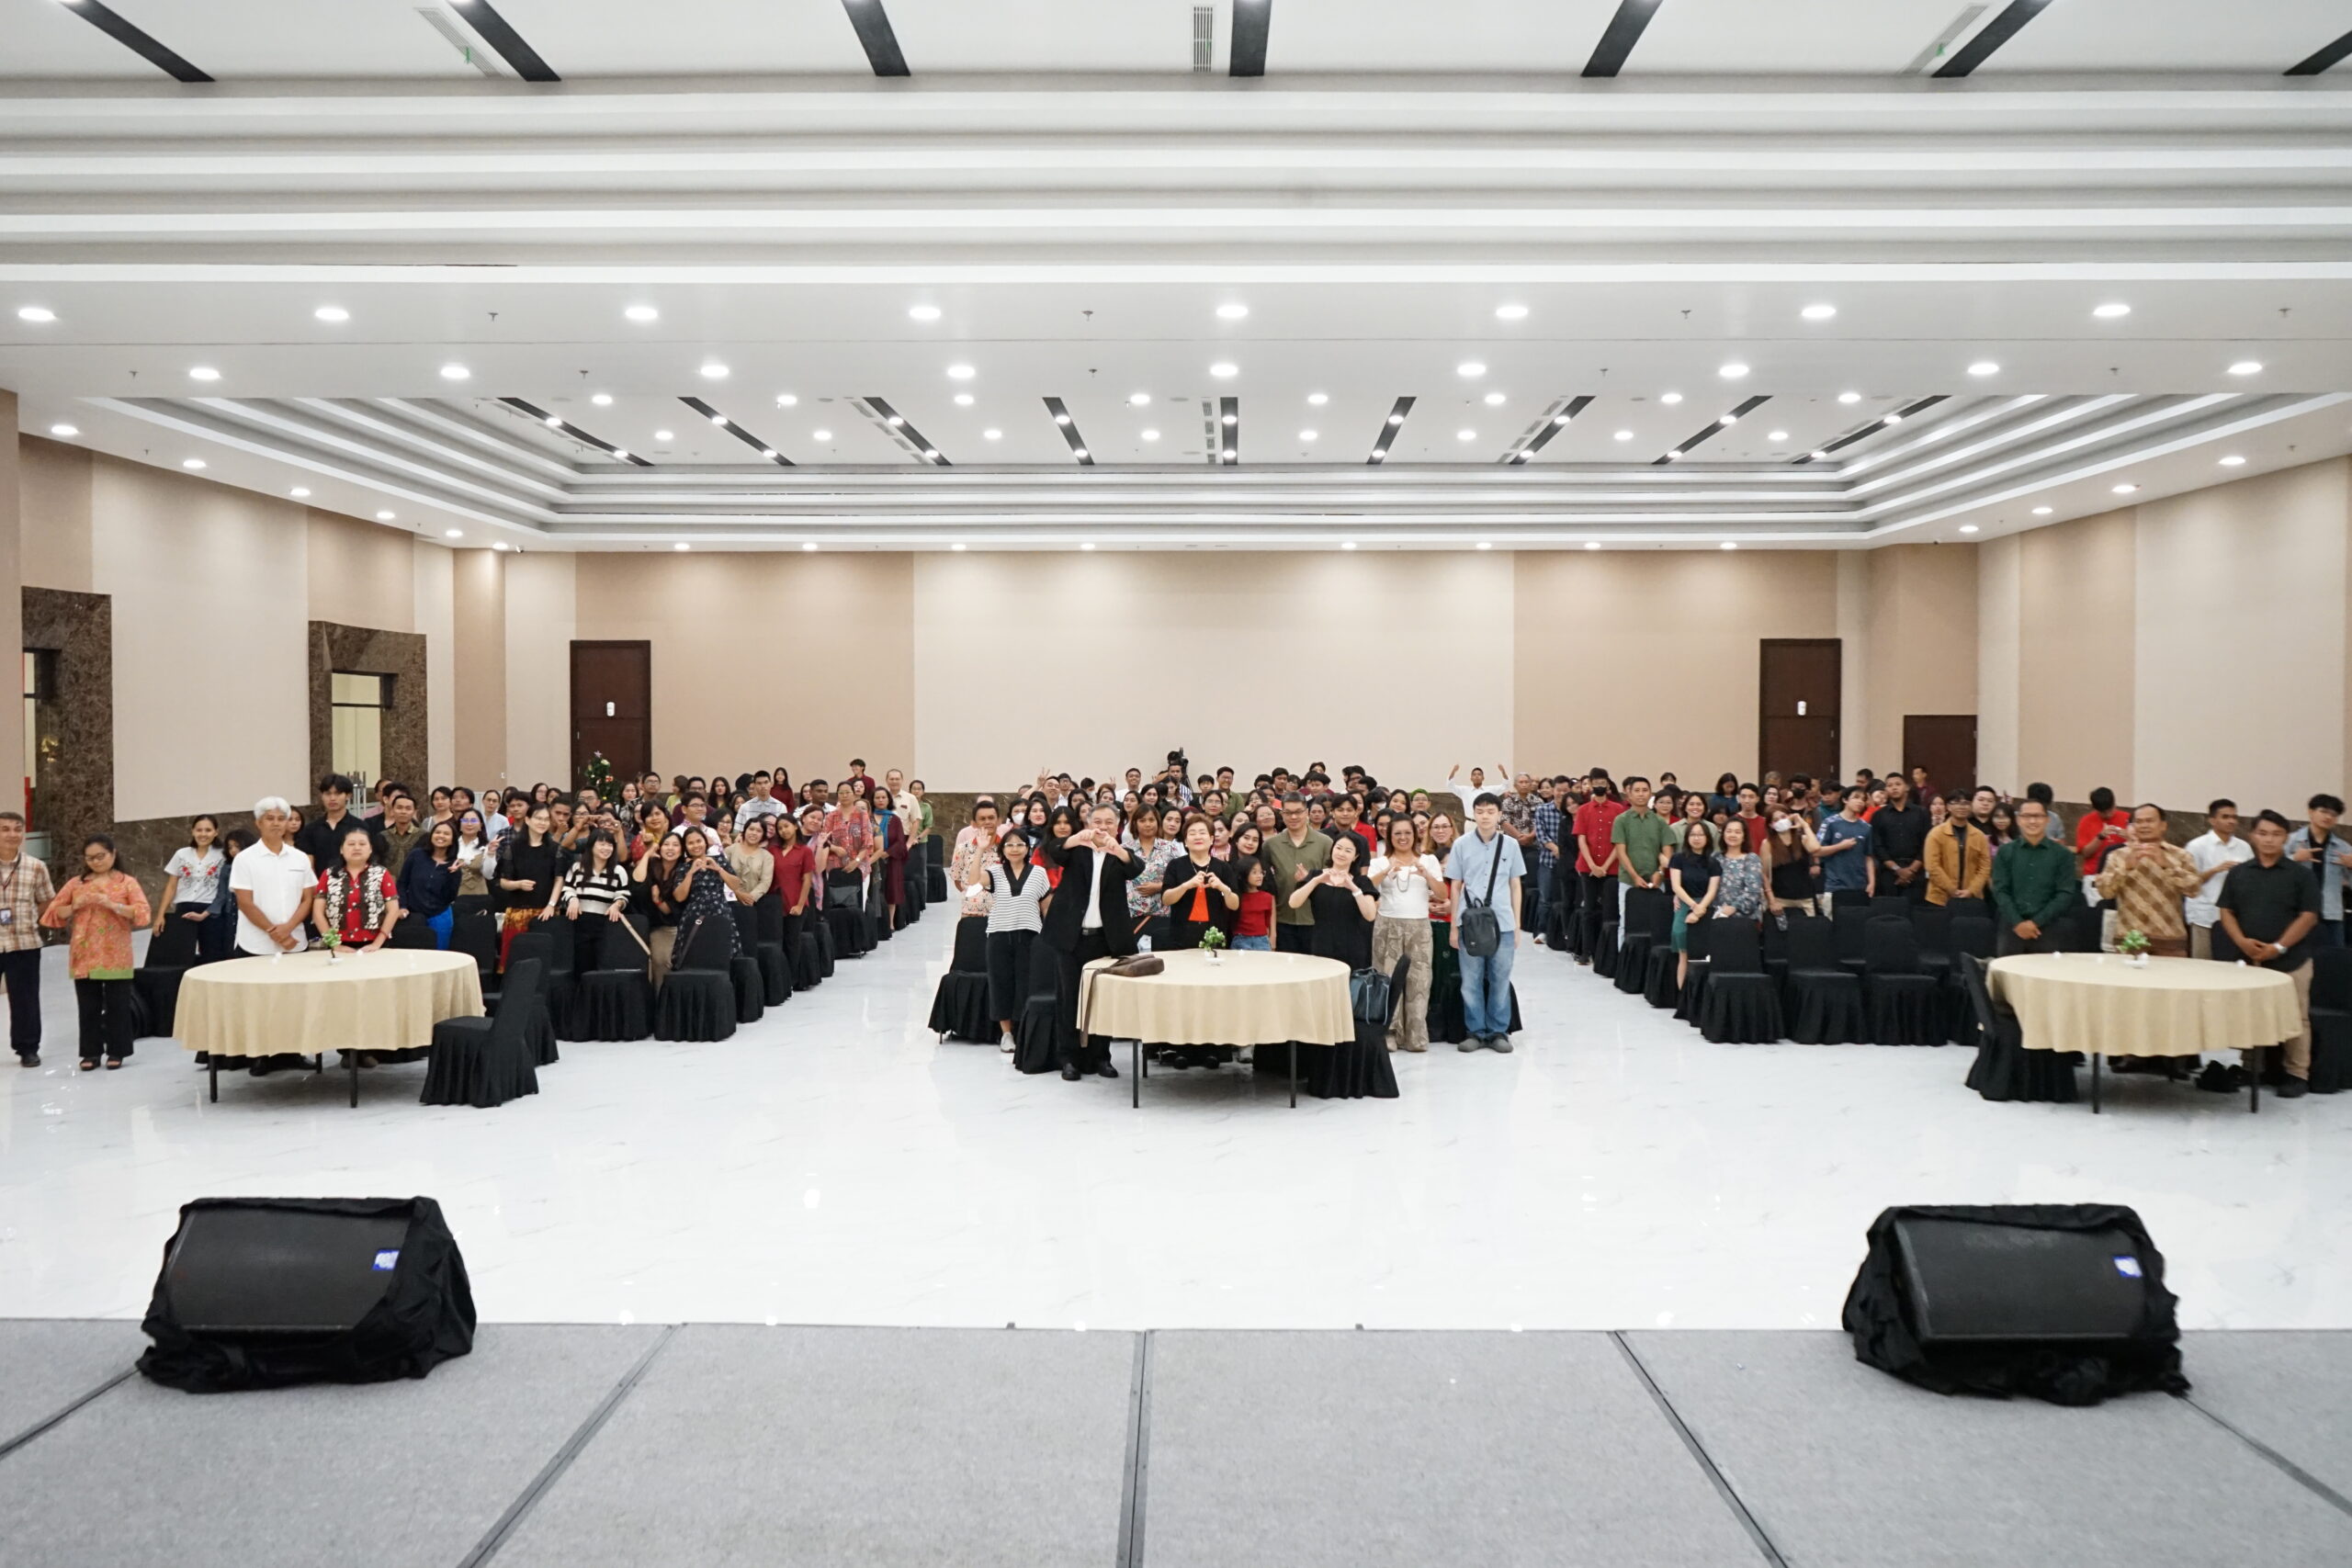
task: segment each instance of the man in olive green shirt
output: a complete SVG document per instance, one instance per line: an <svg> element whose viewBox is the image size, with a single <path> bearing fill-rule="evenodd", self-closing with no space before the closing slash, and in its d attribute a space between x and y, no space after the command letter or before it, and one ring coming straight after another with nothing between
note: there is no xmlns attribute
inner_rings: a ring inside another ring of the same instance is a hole
<svg viewBox="0 0 2352 1568"><path fill-rule="evenodd" d="M2072 852L2049 835L2050 815L2041 802L2030 797L2018 807L2016 816L2021 838L2000 847L1994 859L1991 886L1997 918L1996 950L1999 956L2062 951L2060 922L2081 904L2080 878Z"/></svg>
<svg viewBox="0 0 2352 1568"><path fill-rule="evenodd" d="M1672 854L1675 833L1674 826L1650 808L1651 786L1646 777L1630 776L1623 786L1628 808L1618 815L1611 829L1611 844L1618 847L1620 890L1620 946L1626 936L1625 902L1630 888L1655 888L1664 884L1666 863Z"/></svg>
<svg viewBox="0 0 2352 1568"><path fill-rule="evenodd" d="M1272 874L1267 889L1274 897L1276 949L1284 952L1309 952L1314 917L1310 905L1290 906L1290 895L1302 884L1329 868L1331 839L1310 827L1305 796L1294 793L1283 799L1284 828L1265 843L1264 850Z"/></svg>

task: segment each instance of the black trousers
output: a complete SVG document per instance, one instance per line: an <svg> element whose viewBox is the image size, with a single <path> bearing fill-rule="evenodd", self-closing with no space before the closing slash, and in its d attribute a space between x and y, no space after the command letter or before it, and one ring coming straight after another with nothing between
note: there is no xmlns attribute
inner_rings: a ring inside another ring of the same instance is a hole
<svg viewBox="0 0 2352 1568"><path fill-rule="evenodd" d="M41 948L34 948L0 953L0 979L5 979L9 1000L11 1045L19 1055L38 1054L42 1039L42 1019L40 997Z"/></svg>
<svg viewBox="0 0 2352 1568"><path fill-rule="evenodd" d="M1277 922L1274 926L1275 950L1279 952L1312 953L1314 929L1310 924L1284 924Z"/></svg>
<svg viewBox="0 0 2352 1568"><path fill-rule="evenodd" d="M1095 959L1110 956L1106 933L1100 929L1081 931L1075 952L1051 948L1057 964L1057 1057L1064 1067L1075 1066L1082 1072L1092 1072L1111 1059L1107 1043L1093 1045L1078 1034L1078 1008L1084 966Z"/></svg>
<svg viewBox="0 0 2352 1568"><path fill-rule="evenodd" d="M131 1009L133 984L130 979L77 978L74 982L80 1022L80 1059L95 1063L104 1057L119 1059L131 1055L134 1039L134 1021Z"/></svg>

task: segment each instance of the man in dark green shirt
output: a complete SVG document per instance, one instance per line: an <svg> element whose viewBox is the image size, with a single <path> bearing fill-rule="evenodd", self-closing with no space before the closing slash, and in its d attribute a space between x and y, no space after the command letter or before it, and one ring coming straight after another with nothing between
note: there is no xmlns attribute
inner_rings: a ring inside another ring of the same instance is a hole
<svg viewBox="0 0 2352 1568"><path fill-rule="evenodd" d="M2016 817L2022 838L2002 847L1994 859L1991 882L1998 925L1997 955L2062 951L2059 922L2081 903L2079 873L2072 852L2048 836L2050 815L2040 801L2029 798L2018 807Z"/></svg>
<svg viewBox="0 0 2352 1568"><path fill-rule="evenodd" d="M1309 952L1314 917L1306 904L1294 908L1289 901L1291 893L1300 885L1329 868L1331 839L1310 826L1305 796L1293 793L1283 800L1283 829L1264 842L1263 849L1272 876L1268 889L1275 900L1275 938L1278 952Z"/></svg>

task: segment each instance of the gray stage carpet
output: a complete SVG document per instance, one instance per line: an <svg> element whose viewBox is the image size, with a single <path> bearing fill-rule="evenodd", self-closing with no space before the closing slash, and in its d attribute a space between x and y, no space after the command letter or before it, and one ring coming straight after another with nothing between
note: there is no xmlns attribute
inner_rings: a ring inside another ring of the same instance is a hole
<svg viewBox="0 0 2352 1568"><path fill-rule="evenodd" d="M2189 1400L2142 1395L2087 1411L1934 1397L1856 1365L1842 1336L1826 1333L1084 1333L808 1327L487 1325L472 1354L414 1383L194 1397L123 1376L141 1342L128 1324L0 1321L0 1568L727 1568L730 1565L1018 1568L1382 1568L1393 1564L1928 1568L2064 1562L2084 1568L2199 1568L2253 1560L2273 1568L2352 1563L2352 1332L2189 1335Z"/></svg>

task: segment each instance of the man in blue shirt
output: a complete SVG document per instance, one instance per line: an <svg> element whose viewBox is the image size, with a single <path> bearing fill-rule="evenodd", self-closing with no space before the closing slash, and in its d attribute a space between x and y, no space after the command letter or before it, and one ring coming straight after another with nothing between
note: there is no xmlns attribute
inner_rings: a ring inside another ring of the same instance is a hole
<svg viewBox="0 0 2352 1568"><path fill-rule="evenodd" d="M1510 1053L1510 980L1525 866L1518 841L1501 831L1500 798L1489 791L1476 795L1474 809L1475 830L1456 840L1443 871L1451 887L1454 914L1449 933L1458 953L1467 1035L1458 1047L1464 1054L1484 1047L1501 1053ZM1501 937L1497 952L1482 959L1461 948L1461 916L1467 908L1490 904L1498 919Z"/></svg>
<svg viewBox="0 0 2352 1568"><path fill-rule="evenodd" d="M1843 810L1820 827L1816 835L1822 846L1817 861L1828 908L1834 908L1839 899L1858 897L1867 899L1874 890L1875 868L1871 852L1871 829L1860 817L1867 794L1860 784L1848 786L1843 795Z"/></svg>

